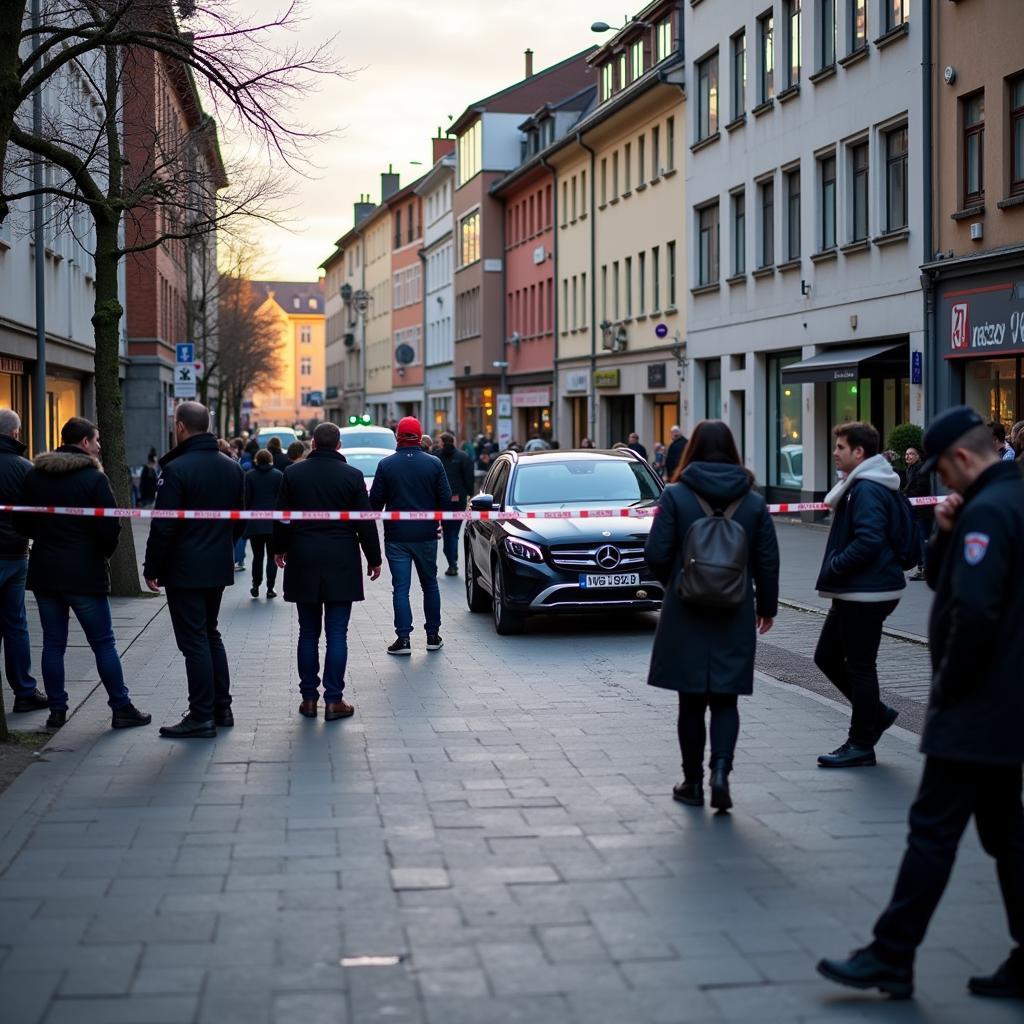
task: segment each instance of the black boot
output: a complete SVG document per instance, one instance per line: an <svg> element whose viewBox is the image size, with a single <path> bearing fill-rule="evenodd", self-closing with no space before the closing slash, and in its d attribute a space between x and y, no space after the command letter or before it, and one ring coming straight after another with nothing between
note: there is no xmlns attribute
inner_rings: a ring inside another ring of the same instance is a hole
<svg viewBox="0 0 1024 1024"><path fill-rule="evenodd" d="M230 705L226 705L219 707L215 707L214 714L215 725L219 727L234 727L234 721L232 709Z"/></svg>
<svg viewBox="0 0 1024 1024"><path fill-rule="evenodd" d="M152 715L140 712L133 704L129 704L113 710L111 726L115 729L121 729L145 726L151 723Z"/></svg>
<svg viewBox="0 0 1024 1024"><path fill-rule="evenodd" d="M67 710L51 710L46 723L46 729L58 729L62 727L66 724L67 714Z"/></svg>
<svg viewBox="0 0 1024 1024"><path fill-rule="evenodd" d="M214 719L204 720L195 719L190 713L185 715L177 725L160 727L159 732L162 737L173 738L214 738L217 734Z"/></svg>
<svg viewBox="0 0 1024 1024"><path fill-rule="evenodd" d="M36 689L32 693L24 695L15 695L12 710L13 713L24 713L34 711L48 709L48 700L45 694Z"/></svg>
<svg viewBox="0 0 1024 1024"><path fill-rule="evenodd" d="M969 979L968 987L971 994L999 998L1011 998L1024 999L1024 948L1017 947L1010 956L991 976L974 976Z"/></svg>
<svg viewBox="0 0 1024 1024"><path fill-rule="evenodd" d="M733 805L731 798L728 779L730 769L727 762L724 758L719 758L713 763L712 767L710 784L711 788L711 795L710 804L712 808L721 811L728 811Z"/></svg>
<svg viewBox="0 0 1024 1024"><path fill-rule="evenodd" d="M683 783L678 784L673 787L673 799L689 806L703 807L704 803L704 793L701 781L689 782L684 779Z"/></svg>
<svg viewBox="0 0 1024 1024"><path fill-rule="evenodd" d="M907 999L913 995L913 971L911 967L894 965L882 960L871 948L856 950L847 960L822 959L817 966L818 972L830 980L842 985L862 990L877 989L896 999Z"/></svg>

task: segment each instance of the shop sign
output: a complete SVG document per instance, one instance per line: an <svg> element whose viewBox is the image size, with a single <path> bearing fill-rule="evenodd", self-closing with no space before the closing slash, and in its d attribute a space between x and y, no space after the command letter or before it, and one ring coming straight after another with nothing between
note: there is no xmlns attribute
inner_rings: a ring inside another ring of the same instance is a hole
<svg viewBox="0 0 1024 1024"><path fill-rule="evenodd" d="M648 390L663 389L667 386L667 376L666 363L649 364L647 368L647 382Z"/></svg>
<svg viewBox="0 0 1024 1024"><path fill-rule="evenodd" d="M914 385L921 385L923 381L923 354L920 350L912 352L911 375L911 383Z"/></svg>
<svg viewBox="0 0 1024 1024"><path fill-rule="evenodd" d="M587 392L589 385L589 373L585 370L573 370L566 373L565 379L567 392Z"/></svg>
<svg viewBox="0 0 1024 1024"><path fill-rule="evenodd" d="M972 287L960 287L962 282L942 294L940 301L939 328L945 354L949 358L995 354L1003 352L1024 351L1024 280L1015 280L1002 275L987 275L976 279Z"/></svg>
<svg viewBox="0 0 1024 1024"><path fill-rule="evenodd" d="M525 390L517 390L512 393L512 405L517 408L533 408L549 406L551 401L551 388L546 388Z"/></svg>
<svg viewBox="0 0 1024 1024"><path fill-rule="evenodd" d="M512 397L508 394L497 394L497 414L500 419L506 419L511 417L512 413Z"/></svg>
<svg viewBox="0 0 1024 1024"><path fill-rule="evenodd" d="M15 374L24 374L24 365L22 360L8 357L0 357L0 372Z"/></svg>
<svg viewBox="0 0 1024 1024"><path fill-rule="evenodd" d="M595 370L593 377L595 388L620 388L620 369Z"/></svg>

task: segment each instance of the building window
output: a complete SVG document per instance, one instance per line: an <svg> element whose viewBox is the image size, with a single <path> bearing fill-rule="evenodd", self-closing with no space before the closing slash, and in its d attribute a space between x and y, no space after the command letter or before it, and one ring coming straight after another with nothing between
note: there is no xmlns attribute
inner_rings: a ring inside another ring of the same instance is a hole
<svg viewBox="0 0 1024 1024"><path fill-rule="evenodd" d="M720 419L722 414L721 389L722 384L721 375L721 359L711 359L704 362L705 372L705 418L710 419Z"/></svg>
<svg viewBox="0 0 1024 1024"><path fill-rule="evenodd" d="M459 236L460 248L460 266L466 266L480 259L480 215L478 210L461 219L460 224Z"/></svg>
<svg viewBox="0 0 1024 1024"><path fill-rule="evenodd" d="M773 16L771 12L761 16L758 20L759 52L760 72L759 103L764 103L773 98L774 94L774 21Z"/></svg>
<svg viewBox="0 0 1024 1024"><path fill-rule="evenodd" d="M608 319L608 269L607 265L603 265L601 269L601 312L602 320L605 321Z"/></svg>
<svg viewBox="0 0 1024 1024"><path fill-rule="evenodd" d="M732 37L731 47L732 87L732 119L737 119L745 113L745 95L747 75L746 36L745 31L741 31Z"/></svg>
<svg viewBox="0 0 1024 1024"><path fill-rule="evenodd" d="M798 85L800 81L802 58L801 23L801 0L785 0L785 8L787 32L787 63L786 86L790 87Z"/></svg>
<svg viewBox="0 0 1024 1024"><path fill-rule="evenodd" d="M646 252L640 252L638 256L638 312L641 316L646 314Z"/></svg>
<svg viewBox="0 0 1024 1024"><path fill-rule="evenodd" d="M869 226L868 206L869 202L869 155L868 142L864 141L850 147L852 190L852 226L851 241L865 240L868 236Z"/></svg>
<svg viewBox="0 0 1024 1024"><path fill-rule="evenodd" d="M571 222L575 223L577 219L577 179L574 174L571 179Z"/></svg>
<svg viewBox="0 0 1024 1024"><path fill-rule="evenodd" d="M703 140L718 132L718 55L717 51L697 64L698 87L697 130L697 141Z"/></svg>
<svg viewBox="0 0 1024 1024"><path fill-rule="evenodd" d="M607 192L608 177L607 172L607 158L603 158L601 162L601 204L602 206L606 205L608 197Z"/></svg>
<svg viewBox="0 0 1024 1024"><path fill-rule="evenodd" d="M625 292L625 314L627 318L632 318L633 314L633 296L632 273L632 261L631 257L627 257L624 262Z"/></svg>
<svg viewBox="0 0 1024 1024"><path fill-rule="evenodd" d="M836 211L837 207L836 172L836 156L832 154L822 158L819 162L820 170L821 204L821 250L828 250L836 246Z"/></svg>
<svg viewBox="0 0 1024 1024"><path fill-rule="evenodd" d="M850 52L855 52L867 46L867 0L846 0L849 6Z"/></svg>
<svg viewBox="0 0 1024 1024"><path fill-rule="evenodd" d="M645 48L643 38L633 43L631 49L632 79L634 81L641 77L644 71Z"/></svg>
<svg viewBox="0 0 1024 1024"><path fill-rule="evenodd" d="M801 252L800 238L801 234L801 215L800 172L798 168L785 173L786 203L786 260L795 260L800 258Z"/></svg>
<svg viewBox="0 0 1024 1024"><path fill-rule="evenodd" d="M906 228L908 223L908 129L905 125L887 132L885 136L886 154L886 230L890 232Z"/></svg>
<svg viewBox="0 0 1024 1024"><path fill-rule="evenodd" d="M305 377L312 376L312 357L302 357L300 360L300 375Z"/></svg>
<svg viewBox="0 0 1024 1024"><path fill-rule="evenodd" d="M697 285L701 287L718 283L719 277L719 205L717 201L699 209L698 214L698 276Z"/></svg>
<svg viewBox="0 0 1024 1024"><path fill-rule="evenodd" d="M732 226L732 251L733 261L732 268L734 276L744 275L746 271L746 235L745 212L745 191L742 190L733 194L731 198Z"/></svg>
<svg viewBox="0 0 1024 1024"><path fill-rule="evenodd" d="M656 246L651 249L652 263L651 271L652 283L652 312L656 313L660 311L661 307L661 281L660 248Z"/></svg>
<svg viewBox="0 0 1024 1024"><path fill-rule="evenodd" d="M601 67L601 77L600 81L601 87L601 96L602 102L607 100L612 96L614 89L613 85L614 79L614 68L611 61Z"/></svg>
<svg viewBox="0 0 1024 1024"><path fill-rule="evenodd" d="M458 140L458 154L457 158L458 180L458 188L470 180L481 170L482 160L482 122L478 119Z"/></svg>
<svg viewBox="0 0 1024 1024"><path fill-rule="evenodd" d="M304 325L300 327L300 343L305 344L310 344L312 341L312 329L310 325Z"/></svg>
<svg viewBox="0 0 1024 1024"><path fill-rule="evenodd" d="M630 194L632 187L632 148L630 143L624 144L624 163L623 167L624 175L624 191Z"/></svg>
<svg viewBox="0 0 1024 1024"><path fill-rule="evenodd" d="M612 270L613 310L613 319L617 322L620 318L620 266L618 261L613 261Z"/></svg>
<svg viewBox="0 0 1024 1024"><path fill-rule="evenodd" d="M616 149L612 156L612 198L616 199L620 196L619 183L619 153Z"/></svg>
<svg viewBox="0 0 1024 1024"><path fill-rule="evenodd" d="M637 177L638 183L643 184L646 180L646 135L642 134L638 137L637 144L637 154L638 172Z"/></svg>
<svg viewBox="0 0 1024 1024"><path fill-rule="evenodd" d="M587 326L587 276L584 272L580 278L580 294L581 298L580 325L584 330Z"/></svg>
<svg viewBox="0 0 1024 1024"><path fill-rule="evenodd" d="M667 58L672 52L672 23L671 18L665 18L657 25L657 59L659 62Z"/></svg>
<svg viewBox="0 0 1024 1024"><path fill-rule="evenodd" d="M819 67L824 68L834 65L836 58L837 31L836 20L836 0L819 0Z"/></svg>
<svg viewBox="0 0 1024 1024"><path fill-rule="evenodd" d="M674 117L669 117L666 122L666 170L673 170L675 166L674 156L675 150L675 124Z"/></svg>
<svg viewBox="0 0 1024 1024"><path fill-rule="evenodd" d="M661 173L660 158L660 126L653 126L651 133L652 159L651 173L653 178L659 177Z"/></svg>
<svg viewBox="0 0 1024 1024"><path fill-rule="evenodd" d="M770 180L759 184L760 216L760 240L759 267L768 267L773 265L775 260L774 239L774 182Z"/></svg>
<svg viewBox="0 0 1024 1024"><path fill-rule="evenodd" d="M618 63L618 86L619 90L625 89L628 83L628 56L624 53L619 56Z"/></svg>
<svg viewBox="0 0 1024 1024"><path fill-rule="evenodd" d="M980 92L961 100L963 132L963 157L964 207L982 203L984 196L984 93Z"/></svg>
<svg viewBox="0 0 1024 1024"><path fill-rule="evenodd" d="M906 23L909 15L909 0L884 0L885 20L885 31L891 31L897 29Z"/></svg>
<svg viewBox="0 0 1024 1024"><path fill-rule="evenodd" d="M1018 195L1024 193L1024 74L1014 79L1009 83L1010 93L1010 117L1009 132L1011 156L1010 179L1010 195Z"/></svg>
<svg viewBox="0 0 1024 1024"><path fill-rule="evenodd" d="M676 306L676 284L677 276L676 253L676 241L671 241L667 243L668 279L668 302L669 308L674 309Z"/></svg>

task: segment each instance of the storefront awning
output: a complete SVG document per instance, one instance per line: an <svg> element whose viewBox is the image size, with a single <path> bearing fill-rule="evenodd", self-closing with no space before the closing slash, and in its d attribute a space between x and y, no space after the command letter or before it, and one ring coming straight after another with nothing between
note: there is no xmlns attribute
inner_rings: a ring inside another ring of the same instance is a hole
<svg viewBox="0 0 1024 1024"><path fill-rule="evenodd" d="M890 343L837 348L784 367L782 371L783 381L787 383L823 383L870 378L882 378L908 375L909 365L909 344L905 342L894 344Z"/></svg>

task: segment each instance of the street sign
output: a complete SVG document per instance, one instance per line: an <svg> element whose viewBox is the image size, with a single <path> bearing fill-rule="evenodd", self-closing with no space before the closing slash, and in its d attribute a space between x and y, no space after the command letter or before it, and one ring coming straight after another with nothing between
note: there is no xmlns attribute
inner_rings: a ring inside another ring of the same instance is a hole
<svg viewBox="0 0 1024 1024"><path fill-rule="evenodd" d="M920 385L923 381L923 353L915 350L912 354L911 383L915 385Z"/></svg>
<svg viewBox="0 0 1024 1024"><path fill-rule="evenodd" d="M668 334L668 326L663 323L659 323L655 328L655 332L656 336L660 339L665 338Z"/></svg>
<svg viewBox="0 0 1024 1024"><path fill-rule="evenodd" d="M497 394L497 414L499 419L510 419L512 415L512 396L509 394Z"/></svg>
<svg viewBox="0 0 1024 1024"><path fill-rule="evenodd" d="M176 363L191 363L195 361L194 343L179 343L175 345L176 351Z"/></svg>
<svg viewBox="0 0 1024 1024"><path fill-rule="evenodd" d="M512 441L512 433L513 425L511 419L500 418L498 421L498 445L500 450L504 451Z"/></svg>
<svg viewBox="0 0 1024 1024"><path fill-rule="evenodd" d="M174 388L174 398L194 399L197 393L196 386L196 364L192 361L185 363L177 363L175 367Z"/></svg>

